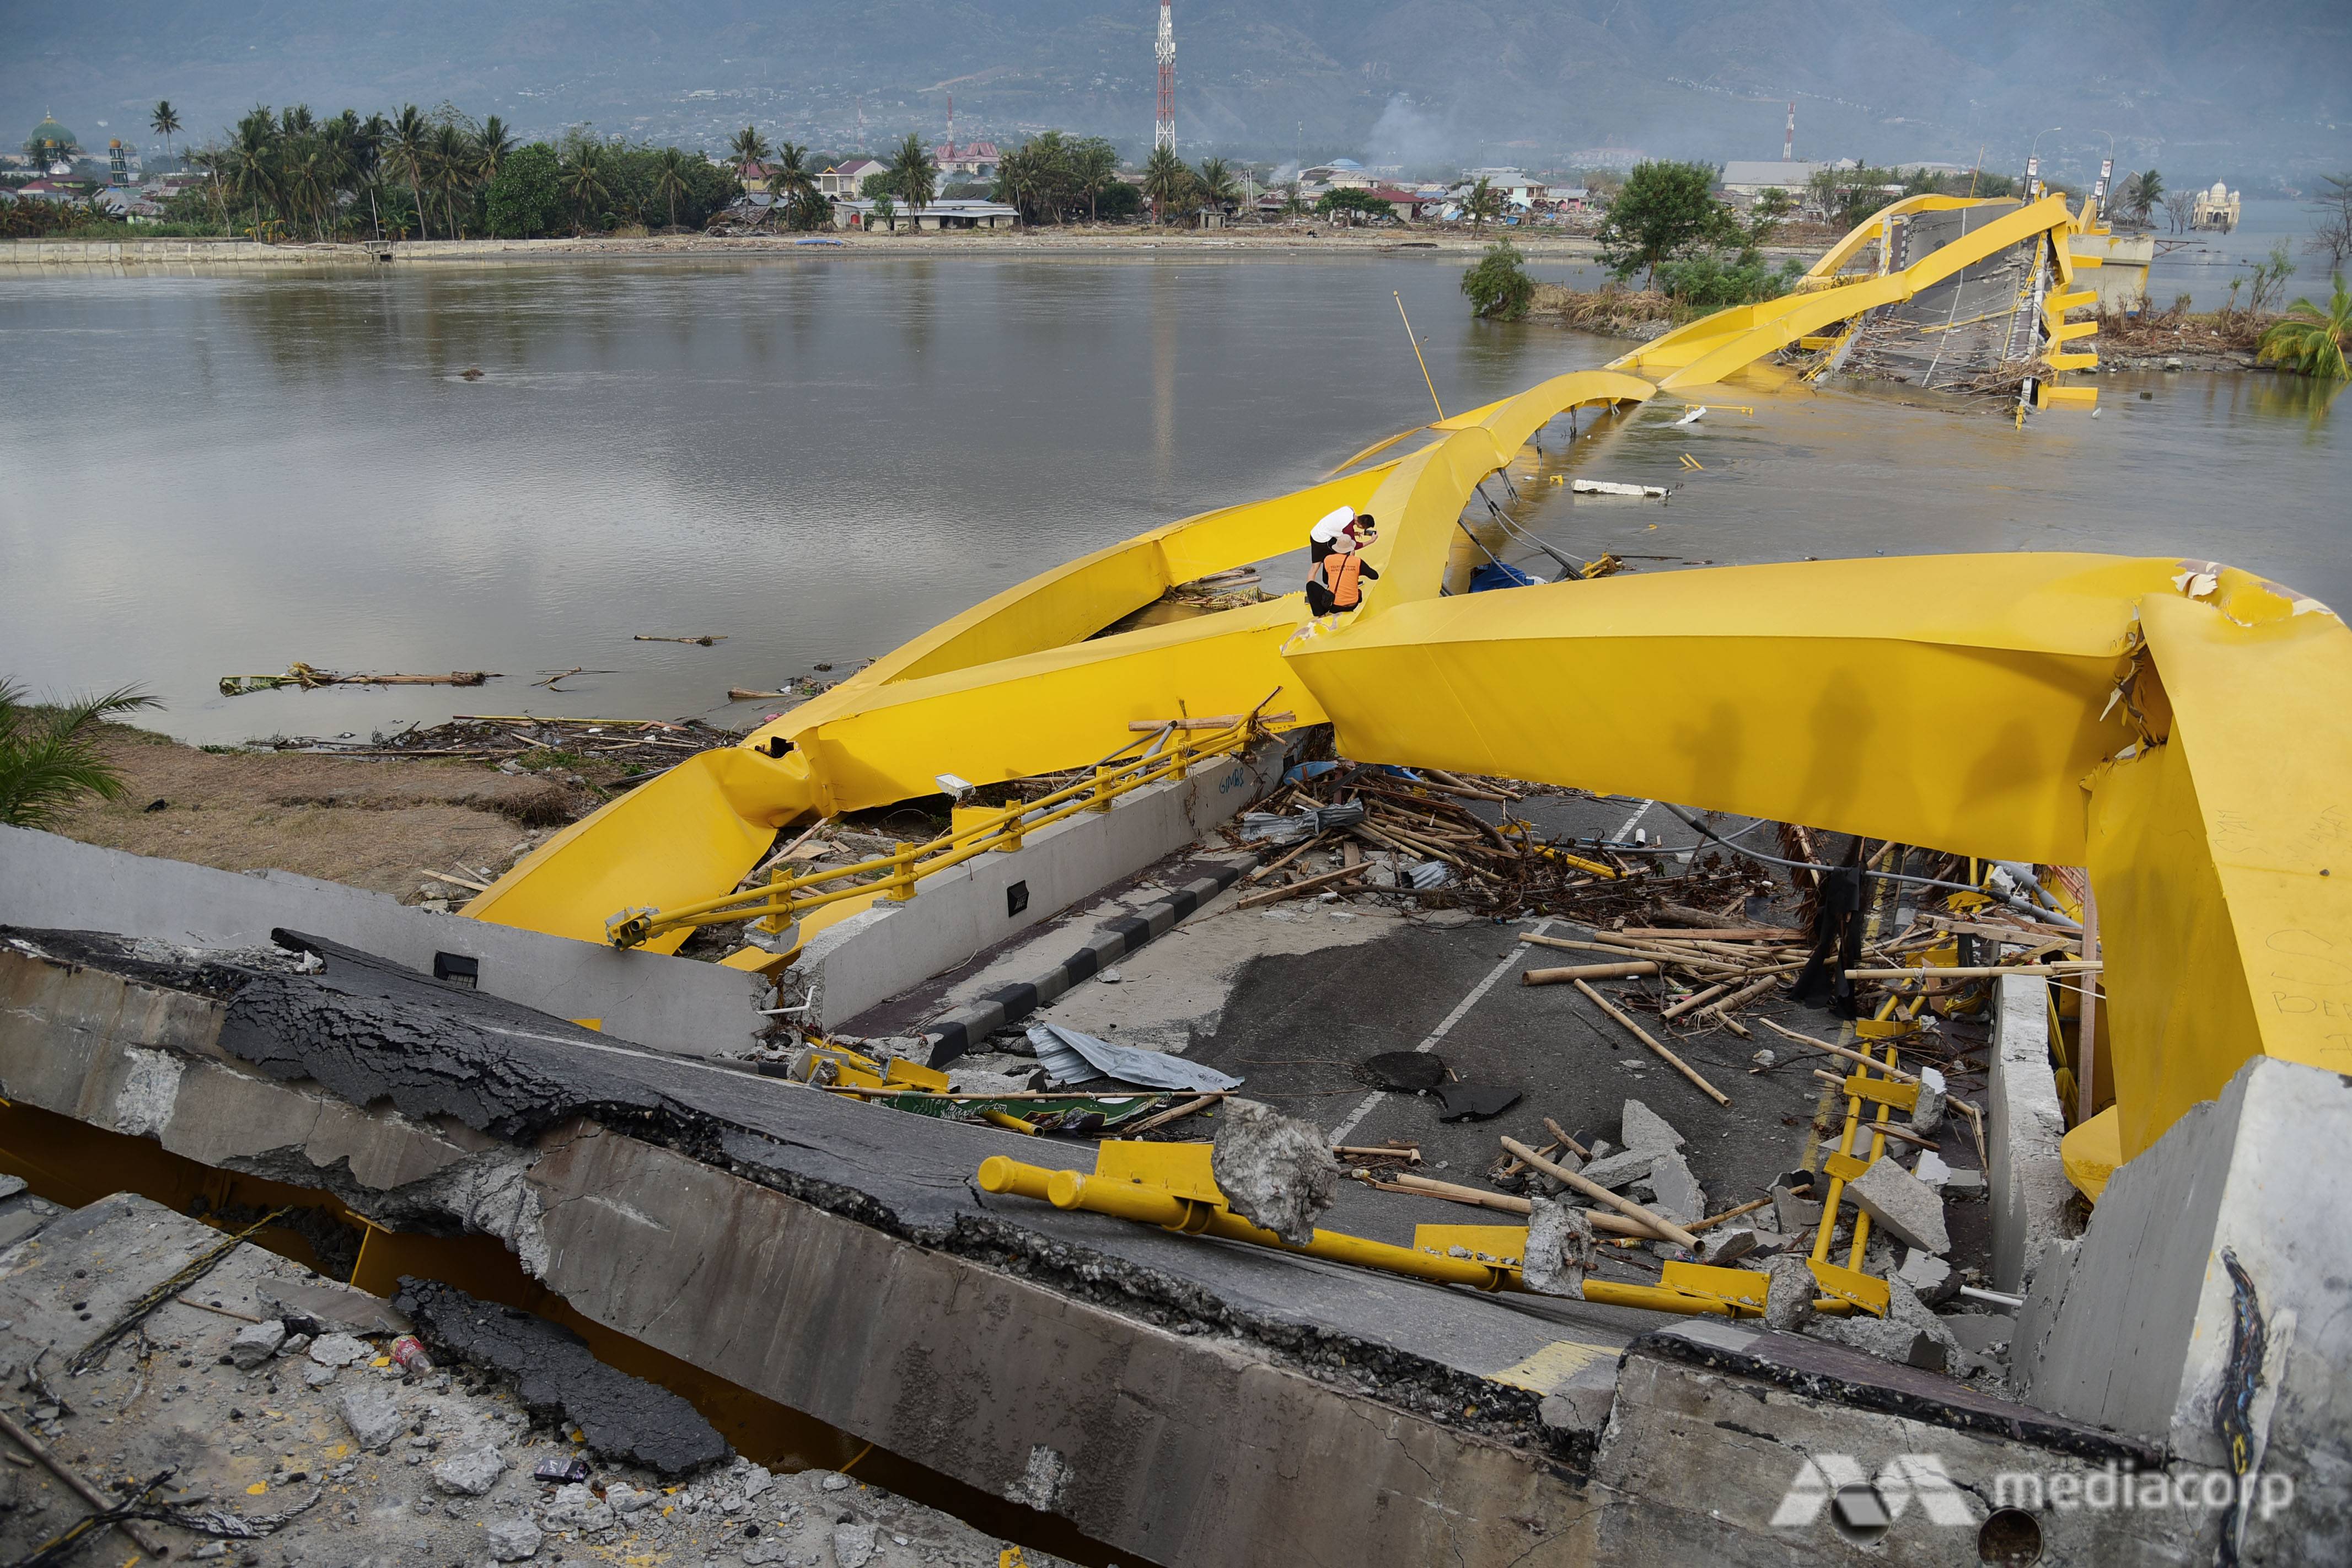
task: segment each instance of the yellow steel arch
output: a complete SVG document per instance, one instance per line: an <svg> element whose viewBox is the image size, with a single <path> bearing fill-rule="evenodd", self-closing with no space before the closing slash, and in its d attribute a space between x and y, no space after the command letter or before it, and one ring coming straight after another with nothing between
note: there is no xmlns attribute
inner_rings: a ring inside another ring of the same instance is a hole
<svg viewBox="0 0 2352 1568"><path fill-rule="evenodd" d="M2249 575L2207 563L2060 555L1924 558L1690 571L1439 597L1444 550L1473 486L1561 407L1647 395L1638 379L1588 372L1465 415L1429 448L1350 481L1195 520L1047 574L929 635L761 734L793 742L781 758L747 747L704 754L571 828L468 908L477 916L596 941L614 910L688 902L730 889L788 819L926 793L937 770L981 781L1074 765L1115 748L1131 719L1247 708L1277 685L1301 723L1329 717L1347 754L1622 791L1993 856L2087 865L2102 902L2116 1095L2114 1147L2135 1154L2254 1053L2352 1071L2352 809L2339 803L2352 763L2352 633L2326 607ZM1306 625L1296 596L1110 637L1066 634L1117 616L1156 581L1266 557L1294 542L1314 507L1342 494L1384 516L1381 590L1360 615Z"/></svg>
<svg viewBox="0 0 2352 1568"><path fill-rule="evenodd" d="M1917 212L1956 210L1968 207L2000 205L2017 205L2013 198L1975 198L1932 195L1906 197L1875 213L1853 227L1808 269L1804 276L1806 282L1823 283L1835 279L1850 260L1874 240L1885 239L1891 223Z"/></svg>
<svg viewBox="0 0 2352 1568"><path fill-rule="evenodd" d="M1086 764L1129 740L1129 720L1245 710L1288 679L1278 650L1306 616L1302 595L1108 637L1094 634L1179 583L1302 548L1311 522L1341 503L1373 511L1389 526L1373 564L1407 537L1444 536L1476 480L1509 458L1543 422L1572 406L1651 396L1649 383L1601 371L1570 374L1456 418L1474 422L1423 453L1278 498L1202 514L1055 568L946 622L755 732L740 747L699 754L558 834L465 908L473 918L599 941L607 917L622 908L667 907L730 890L787 822L807 813L854 810L934 792L941 772L981 784ZM1290 689L1282 699L1299 724L1321 721L1310 696ZM1433 503L1450 506L1443 522L1413 523ZM1433 462L1453 477L1433 489L1422 478ZM675 949L683 932L648 945Z"/></svg>
<svg viewBox="0 0 2352 1568"><path fill-rule="evenodd" d="M1746 331L1727 339L1709 339L1704 352L1660 380L1662 390L1713 384L1749 363L1775 353L1820 328L1884 304L1898 301L2015 244L2047 232L2060 237L2053 247L2063 283L2073 276L2063 236L2071 232L2074 219L2063 197L2053 195L2006 214L1980 228L1947 243L1899 271L1784 298L1770 304L1781 307Z"/></svg>

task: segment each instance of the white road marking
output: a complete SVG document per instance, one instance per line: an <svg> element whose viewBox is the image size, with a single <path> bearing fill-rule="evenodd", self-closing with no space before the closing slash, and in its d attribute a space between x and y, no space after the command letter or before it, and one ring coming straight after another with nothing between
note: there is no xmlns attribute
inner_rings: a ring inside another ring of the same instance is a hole
<svg viewBox="0 0 2352 1568"><path fill-rule="evenodd" d="M1508 952L1414 1048L1416 1053L1430 1053L1506 973L1523 961L1522 953ZM1330 1140L1335 1146L1344 1144L1347 1138L1389 1091L1376 1089L1370 1093L1334 1131ZM1543 934L1552 921L1548 919L1538 921L1532 929L1535 934Z"/></svg>

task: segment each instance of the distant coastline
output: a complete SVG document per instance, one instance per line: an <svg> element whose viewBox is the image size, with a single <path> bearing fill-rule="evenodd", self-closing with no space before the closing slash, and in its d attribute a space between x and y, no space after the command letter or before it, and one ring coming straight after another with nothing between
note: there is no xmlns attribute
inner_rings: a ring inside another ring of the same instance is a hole
<svg viewBox="0 0 2352 1568"><path fill-rule="evenodd" d="M405 241L384 244L258 244L244 239L164 238L112 240L30 239L0 242L0 268L226 268L229 269L629 258L923 255L928 257L1179 256L1204 260L1236 258L1395 255L1473 258L1498 237L1508 237L1532 262L1597 261L1598 247L1590 237L1496 230L1479 236L1337 228L1199 231L1134 229L1027 227L1015 230L867 236L855 233L816 237L727 237L698 236ZM803 244L802 237L838 240L838 244Z"/></svg>

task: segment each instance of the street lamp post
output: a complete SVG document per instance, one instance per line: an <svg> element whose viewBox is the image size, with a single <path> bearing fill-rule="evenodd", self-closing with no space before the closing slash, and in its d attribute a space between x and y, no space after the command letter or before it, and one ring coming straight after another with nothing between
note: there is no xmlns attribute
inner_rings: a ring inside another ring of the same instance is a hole
<svg viewBox="0 0 2352 1568"><path fill-rule="evenodd" d="M2031 145L2025 177L2025 199L2030 202L2037 198L2039 182L2038 142L2041 136L2063 132L2064 127L2052 127L2037 132Z"/></svg>

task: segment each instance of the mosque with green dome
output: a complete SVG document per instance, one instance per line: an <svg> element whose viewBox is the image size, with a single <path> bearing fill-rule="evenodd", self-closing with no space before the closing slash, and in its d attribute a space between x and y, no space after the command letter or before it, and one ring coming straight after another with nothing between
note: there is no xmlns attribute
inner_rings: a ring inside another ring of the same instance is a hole
<svg viewBox="0 0 2352 1568"><path fill-rule="evenodd" d="M34 128L24 142L24 150L44 166L60 161L68 161L82 150L78 135L46 113L44 120Z"/></svg>

